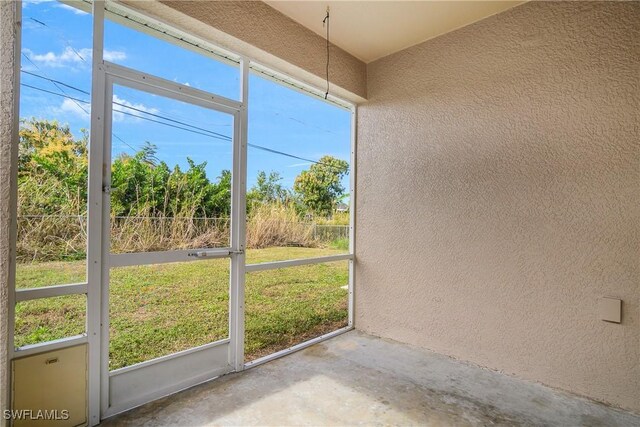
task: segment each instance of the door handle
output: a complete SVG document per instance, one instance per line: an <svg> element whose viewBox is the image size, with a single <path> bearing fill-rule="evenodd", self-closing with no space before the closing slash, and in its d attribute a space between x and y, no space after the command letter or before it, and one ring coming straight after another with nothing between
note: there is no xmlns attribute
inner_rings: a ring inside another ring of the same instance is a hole
<svg viewBox="0 0 640 427"><path fill-rule="evenodd" d="M195 252L192 252L187 255L199 258L214 257L220 257L222 254L218 251L199 251Z"/></svg>
<svg viewBox="0 0 640 427"><path fill-rule="evenodd" d="M243 251L227 251L223 252L211 250L212 251L197 251L188 253L188 256L193 257L200 258L215 257L219 257L217 258L228 256L232 254L240 254L245 252Z"/></svg>

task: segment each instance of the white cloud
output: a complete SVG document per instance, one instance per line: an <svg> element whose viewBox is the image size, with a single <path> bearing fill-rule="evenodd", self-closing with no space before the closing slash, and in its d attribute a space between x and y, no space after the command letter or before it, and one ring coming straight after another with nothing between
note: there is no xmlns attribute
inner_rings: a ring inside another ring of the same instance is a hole
<svg viewBox="0 0 640 427"><path fill-rule="evenodd" d="M119 122L128 121L136 122L140 121L140 117L147 117L144 112L156 114L160 111L156 108L152 108L140 103L133 103L114 95L113 98L113 122ZM91 109L89 104L81 103L67 98L62 101L59 107L53 108L52 115L57 116L71 115L83 119L89 119L90 115Z"/></svg>
<svg viewBox="0 0 640 427"><path fill-rule="evenodd" d="M23 0L22 3L22 7L25 8L29 6L30 4L34 4L36 5L42 3L50 3L54 1L52 0Z"/></svg>
<svg viewBox="0 0 640 427"><path fill-rule="evenodd" d="M290 168L297 167L301 167L313 164L310 162L305 162L303 163L298 163L287 165L287 167L292 167Z"/></svg>
<svg viewBox="0 0 640 427"><path fill-rule="evenodd" d="M88 14L88 13L70 5L62 3L56 3L56 7L69 11L77 15L84 15Z"/></svg>
<svg viewBox="0 0 640 427"><path fill-rule="evenodd" d="M121 61L125 60L127 56L125 52L119 51L114 51L104 50L103 53L103 58L104 60L112 62Z"/></svg>
<svg viewBox="0 0 640 427"><path fill-rule="evenodd" d="M32 61L48 67L56 68L65 67L70 67L83 64L90 65L92 57L92 49L88 48L74 49L68 45L62 52L58 54L50 51L43 54L37 54L27 48L23 49L23 53ZM105 50L103 55L105 60L110 61L121 61L127 58L126 53L119 51L113 51Z"/></svg>
<svg viewBox="0 0 640 427"><path fill-rule="evenodd" d="M77 116L81 118L86 119L90 118L90 105L88 104L82 105L70 99L64 99L62 103L59 108L60 113L69 113Z"/></svg>
<svg viewBox="0 0 640 427"><path fill-rule="evenodd" d="M159 110L140 103L132 103L113 94L113 100L114 104L113 109L113 121L121 122L128 118L137 121L141 120L137 117L147 117L143 112L147 112L157 114ZM115 103L119 104L121 105L115 105ZM131 108L125 108L127 107L133 107Z"/></svg>
<svg viewBox="0 0 640 427"><path fill-rule="evenodd" d="M23 49L23 53L32 61L45 66L57 68L85 62L89 63L91 60L91 49L87 48L77 49L75 50L70 47L66 47L59 55L51 51L43 54L37 54L29 49Z"/></svg>

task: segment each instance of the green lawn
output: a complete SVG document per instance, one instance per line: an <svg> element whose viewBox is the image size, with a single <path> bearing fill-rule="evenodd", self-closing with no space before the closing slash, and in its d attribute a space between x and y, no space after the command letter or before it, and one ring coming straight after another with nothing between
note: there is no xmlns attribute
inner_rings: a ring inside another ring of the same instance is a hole
<svg viewBox="0 0 640 427"><path fill-rule="evenodd" d="M115 268L110 271L110 368L115 369L228 337L229 261L222 259L194 262ZM251 273L246 276L246 334L245 347L247 361L347 325L347 291L341 287L348 283L348 262L339 262ZM82 333L85 329L85 296L75 295L19 303L16 308L16 345L25 345ZM84 281L84 261L19 264L16 283L18 287L32 287ZM325 248L271 248L247 251L247 263L254 263L337 254L345 251Z"/></svg>

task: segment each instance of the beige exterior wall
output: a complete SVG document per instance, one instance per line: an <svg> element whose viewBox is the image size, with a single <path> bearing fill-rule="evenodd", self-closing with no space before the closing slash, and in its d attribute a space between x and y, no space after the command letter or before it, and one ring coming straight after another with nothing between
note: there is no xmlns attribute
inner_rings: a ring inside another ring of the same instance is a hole
<svg viewBox="0 0 640 427"><path fill-rule="evenodd" d="M229 50L246 56L267 66L296 78L315 87L324 88L326 79L325 61L326 55L326 40L261 1L156 1L123 0L123 3ZM362 102L366 97L366 64L338 47L331 45L330 74L331 94L354 102Z"/></svg>
<svg viewBox="0 0 640 427"><path fill-rule="evenodd" d="M20 30L14 23L17 2L0 2L0 69L0 426L6 426L7 422L2 415L1 411L8 408L8 391L9 387L8 364L8 302L10 278L12 274L10 266L11 255L10 246L10 241L15 229L11 206L16 197L15 189L11 178L17 166L17 132L15 119L17 112L17 105L14 101L17 97L17 89L14 84L16 78L14 42Z"/></svg>
<svg viewBox="0 0 640 427"><path fill-rule="evenodd" d="M524 5L369 64L367 72L369 102L359 109L356 326L364 331L409 343L640 412L640 3L537 2ZM624 299L622 324L606 323L598 319L597 300L604 295Z"/></svg>

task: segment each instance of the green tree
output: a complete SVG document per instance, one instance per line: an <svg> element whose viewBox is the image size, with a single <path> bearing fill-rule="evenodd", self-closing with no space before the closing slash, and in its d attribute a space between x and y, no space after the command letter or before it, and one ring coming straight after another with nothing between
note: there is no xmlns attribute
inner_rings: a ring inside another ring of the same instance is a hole
<svg viewBox="0 0 640 427"><path fill-rule="evenodd" d="M19 145L18 179L19 191L18 215L62 214L81 215L86 211L87 189L86 185L88 172L87 153L88 139L85 131L80 139L75 139L67 125L61 125L56 121L42 120L33 118L21 122Z"/></svg>
<svg viewBox="0 0 640 427"><path fill-rule="evenodd" d="M328 155L321 157L318 163L314 164L307 170L303 171L296 177L294 185L294 190L300 197L301 201L305 207L314 213L327 216L331 214L336 204L345 190L341 183L342 178L349 173L349 166L347 162Z"/></svg>
<svg viewBox="0 0 640 427"><path fill-rule="evenodd" d="M247 207L250 208L257 203L286 203L290 197L289 191L280 184L282 177L278 172L272 171L267 175L265 171L260 171L257 176L256 183L247 193Z"/></svg>
<svg viewBox="0 0 640 427"><path fill-rule="evenodd" d="M231 214L231 189L232 185L231 180L231 170L222 170L221 173L216 182L210 185L209 196L209 203L208 207L209 211L208 216L213 217L229 217Z"/></svg>
<svg viewBox="0 0 640 427"><path fill-rule="evenodd" d="M211 182L206 174L206 162L197 165L192 159L187 158L188 168L185 172L177 164L172 171L165 162L157 159L155 146L148 143L143 148L132 156L122 154L113 162L111 198L112 213L117 216L142 215L173 217L227 217L230 213L231 173L224 169L216 182Z"/></svg>
<svg viewBox="0 0 640 427"><path fill-rule="evenodd" d="M156 156L157 149L155 145L146 142L144 147L133 155L121 154L112 162L111 177L111 212L117 216L124 216L149 215L156 216L166 213L168 204L166 188L171 172L167 164L158 160Z"/></svg>

